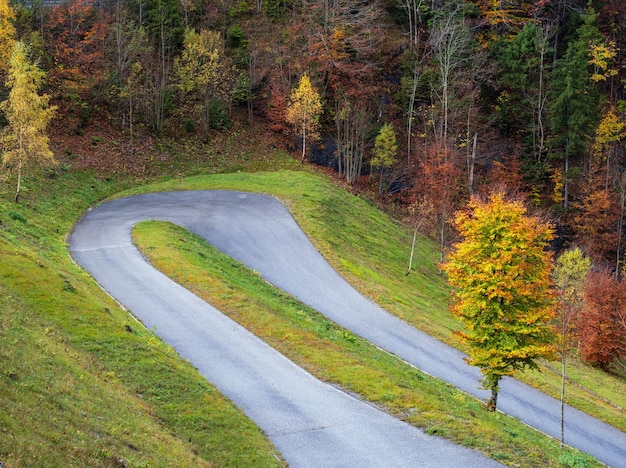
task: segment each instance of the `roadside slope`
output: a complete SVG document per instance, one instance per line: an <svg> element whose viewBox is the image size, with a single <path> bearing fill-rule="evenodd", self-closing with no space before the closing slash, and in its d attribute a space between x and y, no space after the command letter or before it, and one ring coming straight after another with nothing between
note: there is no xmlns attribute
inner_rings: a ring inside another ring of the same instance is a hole
<svg viewBox="0 0 626 468"><path fill-rule="evenodd" d="M185 316L173 321L174 307L165 300L170 296L182 300L183 294L152 275L130 243L130 228L141 219L163 219L183 225L202 236L228 254L246 263L270 281L323 313L330 318L430 373L452 382L466 391L480 397L474 387L478 380L478 372L465 364L459 353L433 340L395 318L358 294L334 272L311 245L285 209L273 198L244 193L188 191L150 194L116 200L99 207L81 220L72 236L72 250L77 259L118 299L132 303L130 308L137 311L145 322L166 325L159 333L185 356L195 355L192 360L211 381L219 380L219 374L209 372L203 358L193 351L202 341L195 342L190 335L192 330L211 329L197 325L182 326ZM569 443L593 454L606 463L617 465L626 458L624 434L583 415L570 414L567 424ZM514 391L503 391L501 407L547 433L553 433L558 404L552 405L550 399L530 388L511 381L516 387ZM218 385L245 408L247 397L243 397L244 404L234 396L237 391L225 385ZM254 418L269 432L273 423L263 426L263 418ZM293 393L287 388L281 393L280 400ZM234 375L236 369L245 367L241 363L227 372ZM264 375L268 372L254 370L251 374ZM299 400L288 406L299 407ZM169 291L164 298L159 291ZM151 287L159 283L158 292Z"/></svg>
<svg viewBox="0 0 626 468"><path fill-rule="evenodd" d="M257 427L193 369L105 294L83 270L73 263L67 254L65 236L80 213L109 193L120 190L124 185L74 173L47 180L36 193L25 191L20 205L0 199L0 396L0 461L7 466L108 466L119 464L130 466L231 466L253 461L255 465L269 467L284 466L272 445Z"/></svg>

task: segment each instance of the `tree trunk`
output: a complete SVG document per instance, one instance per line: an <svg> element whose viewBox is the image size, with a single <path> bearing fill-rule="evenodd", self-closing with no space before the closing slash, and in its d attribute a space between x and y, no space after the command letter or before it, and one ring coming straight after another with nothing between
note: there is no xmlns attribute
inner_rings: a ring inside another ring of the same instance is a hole
<svg viewBox="0 0 626 468"><path fill-rule="evenodd" d="M414 109L415 102L416 92L418 81L418 69L416 64L415 66L413 76L413 83L412 90L409 102L408 116L407 123L407 162L410 167L411 152L412 132L412 124Z"/></svg>
<svg viewBox="0 0 626 468"><path fill-rule="evenodd" d="M18 173L18 178L17 187L15 195L14 200L15 203L19 203L19 199L21 184L21 170L19 170Z"/></svg>
<svg viewBox="0 0 626 468"><path fill-rule="evenodd" d="M305 158L306 150L306 128L303 124L303 128L302 130L303 134L302 139L302 150L301 163L303 163Z"/></svg>
<svg viewBox="0 0 626 468"><path fill-rule="evenodd" d="M471 196L473 193L474 174L475 170L476 153L477 147L477 132L475 132L474 135L471 156L469 163L469 173L468 180L469 192Z"/></svg>
<svg viewBox="0 0 626 468"><path fill-rule="evenodd" d="M15 203L19 203L19 198L21 186L22 172L22 167L23 165L21 160L19 160L18 165L18 169L17 173L18 175L17 186L15 195L14 200ZM21 149L20 152L22 151Z"/></svg>
<svg viewBox="0 0 626 468"><path fill-rule="evenodd" d="M446 224L445 217L444 218L441 223L440 230L440 265L444 263L445 257L445 222ZM439 274L443 276L443 271L440 266L439 270Z"/></svg>
<svg viewBox="0 0 626 468"><path fill-rule="evenodd" d="M498 390L497 387L495 387L491 389L491 396L487 404L488 410L491 412L495 412L497 405Z"/></svg>
<svg viewBox="0 0 626 468"><path fill-rule="evenodd" d="M562 376L561 388L561 449L564 445L564 418L565 396L566 372L566 367L567 335L569 320L573 309L568 308L564 308L561 326L561 378Z"/></svg>
<svg viewBox="0 0 626 468"><path fill-rule="evenodd" d="M624 220L626 200L626 170L619 175L619 177L620 205L620 215L618 225L618 234L616 259L615 278L616 282L619 279L620 271L621 252L622 236L624 224Z"/></svg>
<svg viewBox="0 0 626 468"><path fill-rule="evenodd" d="M561 390L561 449L564 445L564 418L565 396L566 368L566 362L565 351L566 353L565 344L565 333L562 337L563 341L561 352L561 371L562 375Z"/></svg>
<svg viewBox="0 0 626 468"><path fill-rule="evenodd" d="M412 264L414 253L416 240L417 232L417 228L414 229L412 244L410 256L408 269L406 273L407 276L411 271L412 269Z"/></svg>
<svg viewBox="0 0 626 468"><path fill-rule="evenodd" d="M564 177L563 198L564 198L563 203L563 210L566 211L568 210L569 198L569 137L566 142L565 157Z"/></svg>

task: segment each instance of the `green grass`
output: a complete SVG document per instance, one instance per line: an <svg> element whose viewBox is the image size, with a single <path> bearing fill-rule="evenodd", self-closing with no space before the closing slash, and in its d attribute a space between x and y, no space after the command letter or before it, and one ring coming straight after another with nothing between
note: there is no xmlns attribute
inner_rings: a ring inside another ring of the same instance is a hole
<svg viewBox="0 0 626 468"><path fill-rule="evenodd" d="M148 186L130 188L146 181L66 171L27 178L21 204L11 203L12 187L0 184L0 349L3 357L0 363L0 460L12 466L42 465L41 460L52 460L51 465L84 466L112 465L117 458L132 466L196 466L203 462L223 466L281 466L271 445L261 432L176 354L113 302L67 255L66 236L83 211L109 197L156 190L201 189L249 190L271 194L280 198L325 257L359 290L402 318L446 342L455 343L451 333L459 326L447 311L448 290L438 273L436 247L426 239L420 239L412 272L406 277L411 234L364 199L345 193L280 152L231 159L229 146L204 169L198 165L181 166L185 174L229 170L299 169L260 173L228 173L168 180ZM433 433L479 449L507 463L559 465L557 444L507 417L486 413L479 402L379 351L263 283L231 259L221 259L222 271L205 274L227 285L220 302L238 320L251 329L270 334L267 340L317 375L360 394ZM623 429L625 413L605 401L624 407L624 382L576 363L571 365L576 384L567 387L593 413ZM552 392L557 388L558 377L544 371L535 384ZM250 302L264 312L245 319ZM193 240L208 259L215 255ZM581 455L568 453L569 459L582 460ZM175 173L169 165L163 173ZM202 263L198 278L207 266Z"/></svg>
<svg viewBox="0 0 626 468"><path fill-rule="evenodd" d="M406 275L412 237L409 231L363 198L347 194L322 177L303 172L282 171L278 172L238 174L223 174L187 179L182 186L173 181L134 189L126 194L158 190L197 189L216 189L239 190L266 193L277 197L289 208L297 222L328 261L352 284L365 295L404 320L449 344L461 346L452 333L461 326L447 311L450 292L438 270L439 255L437 245L422 236L416 246L412 273ZM566 389L567 402L626 432L626 384L624 378L592 368L572 358L567 365L571 380ZM555 397L560 399L560 370L559 363L542 363L539 372L518 373L517 377Z"/></svg>
<svg viewBox="0 0 626 468"><path fill-rule="evenodd" d="M133 231L134 241L155 266L181 284L220 309L295 362L322 380L333 383L372 402L398 417L424 429L426 433L445 437L455 442L480 450L489 456L505 463L521 466L561 466L559 460L565 452L571 460L584 461L592 466L592 459L574 451L562 451L557 442L504 415L488 412L480 402L449 385L427 375L329 321L317 312L271 286L254 272L208 245L200 238L179 227L163 222L150 221L138 224Z"/></svg>
<svg viewBox="0 0 626 468"><path fill-rule="evenodd" d="M122 460L130 466L184 465L191 466L208 466L207 462L194 454L191 445L168 433L159 422L149 404L122 384L111 371L107 371L96 360L76 349L59 329L46 323L18 299L0 287L0 395L0 459L8 466L95 466L101 464L114 465Z"/></svg>
<svg viewBox="0 0 626 468"><path fill-rule="evenodd" d="M238 409L183 360L104 293L85 272L72 262L67 252L66 237L80 214L103 198L131 184L128 180L102 180L85 173L67 173L52 179L27 179L29 186L38 190L25 191L21 204L10 202L11 192L4 185L0 188L0 269L0 460L8 466L240 466L249 464L268 467L285 465L267 437Z"/></svg>

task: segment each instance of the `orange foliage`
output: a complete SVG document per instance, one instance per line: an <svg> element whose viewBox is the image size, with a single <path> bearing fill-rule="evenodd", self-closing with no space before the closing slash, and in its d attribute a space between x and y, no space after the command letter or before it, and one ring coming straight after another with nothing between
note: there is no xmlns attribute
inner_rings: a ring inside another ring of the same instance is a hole
<svg viewBox="0 0 626 468"><path fill-rule="evenodd" d="M579 207L580 213L576 220L577 230L579 243L584 246L587 253L592 259L597 260L611 256L615 250L617 242L617 236L616 227L618 219L618 215L615 209L611 202L610 194L604 190L594 191L584 197Z"/></svg>
<svg viewBox="0 0 626 468"><path fill-rule="evenodd" d="M89 77L93 79L98 77L103 73L102 61L104 53L104 42L108 32L110 17L104 10L99 10L92 4L79 0L73 0L69 2L64 2L52 8L50 12L45 33L46 44L54 58L56 69L52 71L62 79L75 81Z"/></svg>
<svg viewBox="0 0 626 468"><path fill-rule="evenodd" d="M626 280L615 280L612 273L605 271L591 272L585 288L585 301L578 325L581 353L584 360L601 367L606 370L613 360L626 357Z"/></svg>

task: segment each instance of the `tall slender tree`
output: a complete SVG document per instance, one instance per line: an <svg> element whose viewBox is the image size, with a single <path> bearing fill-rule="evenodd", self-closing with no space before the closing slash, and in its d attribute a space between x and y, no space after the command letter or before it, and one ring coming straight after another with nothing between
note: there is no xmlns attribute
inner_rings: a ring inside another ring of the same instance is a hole
<svg viewBox="0 0 626 468"><path fill-rule="evenodd" d="M317 134L319 127L319 119L323 110L320 95L312 84L310 79L306 73L301 78L297 87L292 90L290 96L286 114L286 120L302 138L302 153L301 160L305 161L307 138L314 138Z"/></svg>
<svg viewBox="0 0 626 468"><path fill-rule="evenodd" d="M17 41L13 49L9 63L9 76L6 84L11 90L8 99L0 104L0 110L4 111L8 124L2 131L0 138L3 166L17 173L17 185L14 200L18 202L24 172L30 167L39 164L55 164L53 152L49 149L46 128L53 116L56 108L49 105L50 96L46 95L39 95L38 92L45 77L45 73L35 64L30 61L28 54L28 48L23 42Z"/></svg>
<svg viewBox="0 0 626 468"><path fill-rule="evenodd" d="M440 104L440 113L435 134L435 138L438 145L448 151L448 140L454 132L452 126L452 105L455 101L455 80L459 72L466 70L465 65L470 57L472 41L472 36L465 15L465 3L456 1L447 2L445 7L435 16L429 42L432 49L435 63L438 73L438 82L433 87L433 92Z"/></svg>
<svg viewBox="0 0 626 468"><path fill-rule="evenodd" d="M396 139L396 135L392 125L386 122L381 128L375 139L373 152L373 156L370 162L371 167L379 170L379 194L382 194L383 180L383 173L392 166L396 160L396 158L398 147Z"/></svg>
<svg viewBox="0 0 626 468"><path fill-rule="evenodd" d="M492 195L486 203L474 197L470 202L468 210L457 213L454 223L462 238L443 267L451 284L455 289L452 311L466 325L466 331L458 333L469 346L469 363L479 367L484 377L483 387L491 392L488 408L495 412L501 378L528 367L536 368L536 359L551 356L553 352L554 331L551 322L554 314L551 278L551 255L545 248L553 236L552 226L528 215L521 202L507 201L501 193Z"/></svg>
<svg viewBox="0 0 626 468"><path fill-rule="evenodd" d="M572 340L573 329L583 305L585 284L591 264L589 258L584 256L580 248L576 247L563 253L557 260L553 275L559 304L557 315L558 339L558 351L561 361L561 447L565 444L564 425L565 390L566 376L566 361Z"/></svg>

